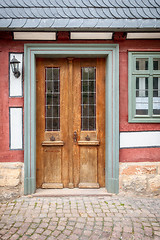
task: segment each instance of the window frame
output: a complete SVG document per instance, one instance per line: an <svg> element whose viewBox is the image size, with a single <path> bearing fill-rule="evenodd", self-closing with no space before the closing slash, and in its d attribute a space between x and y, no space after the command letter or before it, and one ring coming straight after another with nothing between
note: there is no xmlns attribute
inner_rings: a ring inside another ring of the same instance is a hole
<svg viewBox="0 0 160 240"><path fill-rule="evenodd" d="M153 115L153 77L160 77L160 70L153 70L152 61L153 63L153 58L160 58L160 52L129 52L128 55L128 122L131 123L156 123L160 122L160 115ZM135 100L136 100L135 91L136 86L135 81L136 77L148 77L148 115L136 115ZM136 70L136 59L138 58L148 58L149 61L148 64L149 67L148 70Z"/></svg>

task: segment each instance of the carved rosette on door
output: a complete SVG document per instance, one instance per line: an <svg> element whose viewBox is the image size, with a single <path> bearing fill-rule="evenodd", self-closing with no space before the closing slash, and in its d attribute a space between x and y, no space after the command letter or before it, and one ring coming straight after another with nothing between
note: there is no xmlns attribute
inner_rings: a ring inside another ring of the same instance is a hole
<svg viewBox="0 0 160 240"><path fill-rule="evenodd" d="M37 66L37 110L36 114L37 128L37 187L48 188L61 188L65 187L94 188L103 187L105 184L105 151L105 95L105 59L100 58L92 59L80 59L76 58L56 59L45 59L37 58L36 62Z"/></svg>

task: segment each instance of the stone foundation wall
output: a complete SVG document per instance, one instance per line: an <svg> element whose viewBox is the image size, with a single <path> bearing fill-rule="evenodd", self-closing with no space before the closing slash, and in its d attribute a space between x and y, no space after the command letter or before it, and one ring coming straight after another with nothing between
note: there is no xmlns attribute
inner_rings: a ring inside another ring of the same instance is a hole
<svg viewBox="0 0 160 240"><path fill-rule="evenodd" d="M16 163L8 162L6 163L2 162L4 163L0 163L0 201L11 199L17 197L18 197L24 194L24 164L19 162L14 162Z"/></svg>
<svg viewBox="0 0 160 240"><path fill-rule="evenodd" d="M140 163L120 163L119 170L119 177L120 193L124 193L138 195L160 195L160 162L151 163L147 162L142 162ZM19 162L13 163L9 162L7 163L0 163L0 201L7 200L18 197L24 194L24 164Z"/></svg>
<svg viewBox="0 0 160 240"><path fill-rule="evenodd" d="M119 178L120 188L120 193L124 192L139 195L159 195L160 193L160 162L151 162L153 163L147 162L143 162L139 163L120 163L119 170L119 174L120 174Z"/></svg>

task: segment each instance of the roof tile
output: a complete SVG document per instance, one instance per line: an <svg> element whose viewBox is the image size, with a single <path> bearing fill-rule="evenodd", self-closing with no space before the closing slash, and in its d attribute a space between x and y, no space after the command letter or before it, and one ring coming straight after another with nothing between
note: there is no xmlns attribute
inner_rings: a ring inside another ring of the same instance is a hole
<svg viewBox="0 0 160 240"><path fill-rule="evenodd" d="M80 17L76 8L69 8L70 13L72 14L72 18L79 18Z"/></svg>
<svg viewBox="0 0 160 240"><path fill-rule="evenodd" d="M50 27L55 28L65 28L67 25L69 21L69 19L55 19L55 20L52 26Z"/></svg>
<svg viewBox="0 0 160 240"><path fill-rule="evenodd" d="M61 15L58 13L57 8L50 8L50 10L52 14L52 18L56 18L54 19L58 18L61 18Z"/></svg>
<svg viewBox="0 0 160 240"><path fill-rule="evenodd" d="M113 7L113 4L112 6L111 2L108 1L110 0L102 0L105 5L105 7Z"/></svg>
<svg viewBox="0 0 160 240"><path fill-rule="evenodd" d="M133 18L133 16L129 11L127 8L117 8L117 12L119 16L119 18L126 18L126 16L127 16L131 18Z"/></svg>
<svg viewBox="0 0 160 240"><path fill-rule="evenodd" d="M70 8L63 8L63 11L65 15L64 18L70 18L68 19L73 18L73 14L71 13ZM75 11L75 13L76 13L76 12Z"/></svg>
<svg viewBox="0 0 160 240"><path fill-rule="evenodd" d="M53 7L53 1L47 0L45 0L45 2L46 6L51 7ZM34 0L37 1L39 0Z"/></svg>
<svg viewBox="0 0 160 240"><path fill-rule="evenodd" d="M141 15L137 12L137 8L129 8L131 9L126 9L125 14L126 12L126 14L130 19L130 14L127 13L131 13L132 15L131 19L132 18L140 19L141 17Z"/></svg>
<svg viewBox="0 0 160 240"><path fill-rule="evenodd" d="M62 1L66 8L67 7L73 7L72 0L71 2L68 0L62 0ZM75 7L75 6L74 5L74 7Z"/></svg>
<svg viewBox="0 0 160 240"><path fill-rule="evenodd" d="M96 18L100 18L100 15L97 13L96 8L90 8L89 10L92 16ZM98 7L97 9L99 9Z"/></svg>
<svg viewBox="0 0 160 240"><path fill-rule="evenodd" d="M156 25L156 19L146 19L142 21L141 28L143 27L144 28L148 28L149 27L154 28Z"/></svg>
<svg viewBox="0 0 160 240"><path fill-rule="evenodd" d="M110 28L111 25L113 21L113 19L98 19L98 21L96 25L96 28Z"/></svg>
<svg viewBox="0 0 160 240"><path fill-rule="evenodd" d="M64 2L61 0L54 0L56 3L56 5L57 3L59 7L63 7L63 8L67 7L65 3L65 0Z"/></svg>
<svg viewBox="0 0 160 240"><path fill-rule="evenodd" d="M75 0L75 1L78 6L81 7L86 7L84 3L83 4L82 0ZM70 0L70 1L74 1L74 0Z"/></svg>
<svg viewBox="0 0 160 240"><path fill-rule="evenodd" d="M116 0L109 0L109 1L112 6L117 8L118 7L120 6L118 5Z"/></svg>
<svg viewBox="0 0 160 240"><path fill-rule="evenodd" d="M5 1L0 1L0 7L8 7L8 3L7 5Z"/></svg>
<svg viewBox="0 0 160 240"><path fill-rule="evenodd" d="M35 18L41 18L42 16L39 12L39 8L30 8L31 13L32 13Z"/></svg>
<svg viewBox="0 0 160 240"><path fill-rule="evenodd" d="M151 8L149 9L153 17L154 16L156 18L160 18L160 8L154 9L156 8Z"/></svg>
<svg viewBox="0 0 160 240"><path fill-rule="evenodd" d="M18 3L17 7L21 6L22 7L26 7L27 6L23 0L17 0L17 5Z"/></svg>
<svg viewBox="0 0 160 240"><path fill-rule="evenodd" d="M104 13L106 16L106 18L113 19L113 15L111 13L108 8L104 8L102 9Z"/></svg>
<svg viewBox="0 0 160 240"><path fill-rule="evenodd" d="M11 2L11 0L3 0L6 4L8 7L14 7L15 6L14 3ZM16 1L15 2L16 4Z"/></svg>
<svg viewBox="0 0 160 240"><path fill-rule="evenodd" d="M67 8L56 8L56 9L58 13L61 18L68 18L67 14L66 16L65 9Z"/></svg>
<svg viewBox="0 0 160 240"><path fill-rule="evenodd" d="M53 18L53 13L52 13L50 8L43 8L43 9L45 13L48 18Z"/></svg>
<svg viewBox="0 0 160 240"><path fill-rule="evenodd" d="M0 8L0 18L8 18L9 16L5 10L4 8Z"/></svg>
<svg viewBox="0 0 160 240"><path fill-rule="evenodd" d="M93 28L97 25L98 21L98 19L85 19L85 22L84 20L81 26L81 27L86 28Z"/></svg>
<svg viewBox="0 0 160 240"><path fill-rule="evenodd" d="M38 26L40 28L50 28L53 24L55 20L53 19L41 19Z"/></svg>
<svg viewBox="0 0 160 240"><path fill-rule="evenodd" d="M128 8L133 7L137 7L137 3L131 0L122 0L126 7Z"/></svg>
<svg viewBox="0 0 160 240"><path fill-rule="evenodd" d="M110 11L114 19L115 18L120 18L120 16L117 12L117 9L115 8L110 8Z"/></svg>
<svg viewBox="0 0 160 240"><path fill-rule="evenodd" d="M121 6L123 8L127 6L123 3L123 0L116 0L116 1L120 8Z"/></svg>
<svg viewBox="0 0 160 240"><path fill-rule="evenodd" d="M39 15L40 13L41 18L45 18L43 19L48 18L48 16L44 10L44 8L37 8Z"/></svg>
<svg viewBox="0 0 160 240"><path fill-rule="evenodd" d="M15 12L13 8L5 8L5 10L6 12L10 19L11 18L19 18L18 13L16 10Z"/></svg>
<svg viewBox="0 0 160 240"><path fill-rule="evenodd" d="M76 8L76 11L80 17L81 18L82 18L86 19L87 17L82 10L82 8Z"/></svg>
<svg viewBox="0 0 160 240"><path fill-rule="evenodd" d="M24 26L26 28L36 28L39 24L41 20L42 19L27 19L27 20Z"/></svg>
<svg viewBox="0 0 160 240"><path fill-rule="evenodd" d="M0 19L0 26L1 28L5 28L9 27L10 23L11 25L12 19Z"/></svg>
<svg viewBox="0 0 160 240"><path fill-rule="evenodd" d="M25 13L27 14L29 19L27 20L34 19L35 18L34 14L31 12L31 8L24 8Z"/></svg>
<svg viewBox="0 0 160 240"><path fill-rule="evenodd" d="M154 7L159 7L160 5L157 4L155 0L149 0L149 1L153 8Z"/></svg>
<svg viewBox="0 0 160 240"><path fill-rule="evenodd" d="M95 8L96 11L99 16L99 18L103 18L101 19L106 18L106 14L105 16L103 9L102 11L102 8Z"/></svg>
<svg viewBox="0 0 160 240"><path fill-rule="evenodd" d="M28 28L45 28L46 25L50 27L50 28L55 27L56 29L60 28L65 28L65 26L76 26L76 28L86 29L87 28L93 29L96 28L105 28L104 25L105 24L109 27L118 28L119 25L122 28L129 28L129 23L131 28L147 28L147 23L149 28L158 26L158 19L160 19L160 0L0 0L0 19L6 20L6 30L9 25L7 25L7 19L14 19L17 21L10 22L10 29L17 24L17 28ZM0 25L1 29L5 23L1 21L2 25ZM144 19L148 20L143 24L142 20L146 20ZM22 24L24 21L26 21L23 27ZM21 22L17 23L20 18Z"/></svg>
<svg viewBox="0 0 160 240"><path fill-rule="evenodd" d="M70 19L66 27L69 28L80 28L83 23L84 19Z"/></svg>
<svg viewBox="0 0 160 240"><path fill-rule="evenodd" d="M160 1L159 0L155 0L156 4L160 7Z"/></svg>
<svg viewBox="0 0 160 240"><path fill-rule="evenodd" d="M127 20L119 19L113 19L113 21L110 27L113 28L111 27L116 28L123 28L125 25L125 21Z"/></svg>
<svg viewBox="0 0 160 240"><path fill-rule="evenodd" d="M93 18L93 16L90 12L88 8L82 8L83 13L85 14L87 18Z"/></svg>
<svg viewBox="0 0 160 240"><path fill-rule="evenodd" d="M28 13L27 15L24 9L25 8L17 8L17 12L18 11L20 16L24 16L19 18L28 18Z"/></svg>
<svg viewBox="0 0 160 240"><path fill-rule="evenodd" d="M100 6L101 8L106 7L106 5L103 0L96 0Z"/></svg>
<svg viewBox="0 0 160 240"><path fill-rule="evenodd" d="M88 0L82 0L82 1L84 5L84 6L88 8L89 7L93 7L93 4Z"/></svg>
<svg viewBox="0 0 160 240"><path fill-rule="evenodd" d="M34 7L34 5L31 0L24 1L24 0L23 1L25 2L25 6L26 5L29 7Z"/></svg>
<svg viewBox="0 0 160 240"><path fill-rule="evenodd" d="M141 18L147 19L148 18L143 9L145 8L136 8L137 11Z"/></svg>
<svg viewBox="0 0 160 240"><path fill-rule="evenodd" d="M159 28L160 28L160 20L156 20L156 27Z"/></svg>
<svg viewBox="0 0 160 240"><path fill-rule="evenodd" d="M102 6L99 0L94 0L96 1L92 1L92 3L93 3L95 7L102 7ZM91 2L91 0L89 1Z"/></svg>
<svg viewBox="0 0 160 240"><path fill-rule="evenodd" d="M157 11L160 17L160 8L157 8Z"/></svg>
<svg viewBox="0 0 160 240"><path fill-rule="evenodd" d="M153 7L153 5L147 0L142 0L145 6L148 7Z"/></svg>
<svg viewBox="0 0 160 240"><path fill-rule="evenodd" d="M128 28L138 28L141 24L141 19L137 21L136 19L126 19L125 23L125 27Z"/></svg>
<svg viewBox="0 0 160 240"><path fill-rule="evenodd" d="M25 19L13 19L12 23L10 24L9 28L22 28L25 24L27 20Z"/></svg>
<svg viewBox="0 0 160 240"><path fill-rule="evenodd" d="M151 8L144 8L144 11L146 15L150 18L154 17L152 16L158 17L156 16L151 12ZM155 12L156 15L159 13ZM155 9L154 8L154 10L155 10Z"/></svg>

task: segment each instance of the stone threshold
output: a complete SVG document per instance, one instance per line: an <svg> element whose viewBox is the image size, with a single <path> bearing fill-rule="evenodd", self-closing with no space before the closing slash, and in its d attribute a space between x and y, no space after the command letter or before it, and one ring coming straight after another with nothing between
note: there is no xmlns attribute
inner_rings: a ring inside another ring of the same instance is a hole
<svg viewBox="0 0 160 240"><path fill-rule="evenodd" d="M62 188L64 189L38 189L37 188L36 193L32 194L32 197L63 197L86 196L112 196L113 194L106 192L108 191L104 188L94 189L82 189L76 188L72 189L66 188Z"/></svg>

